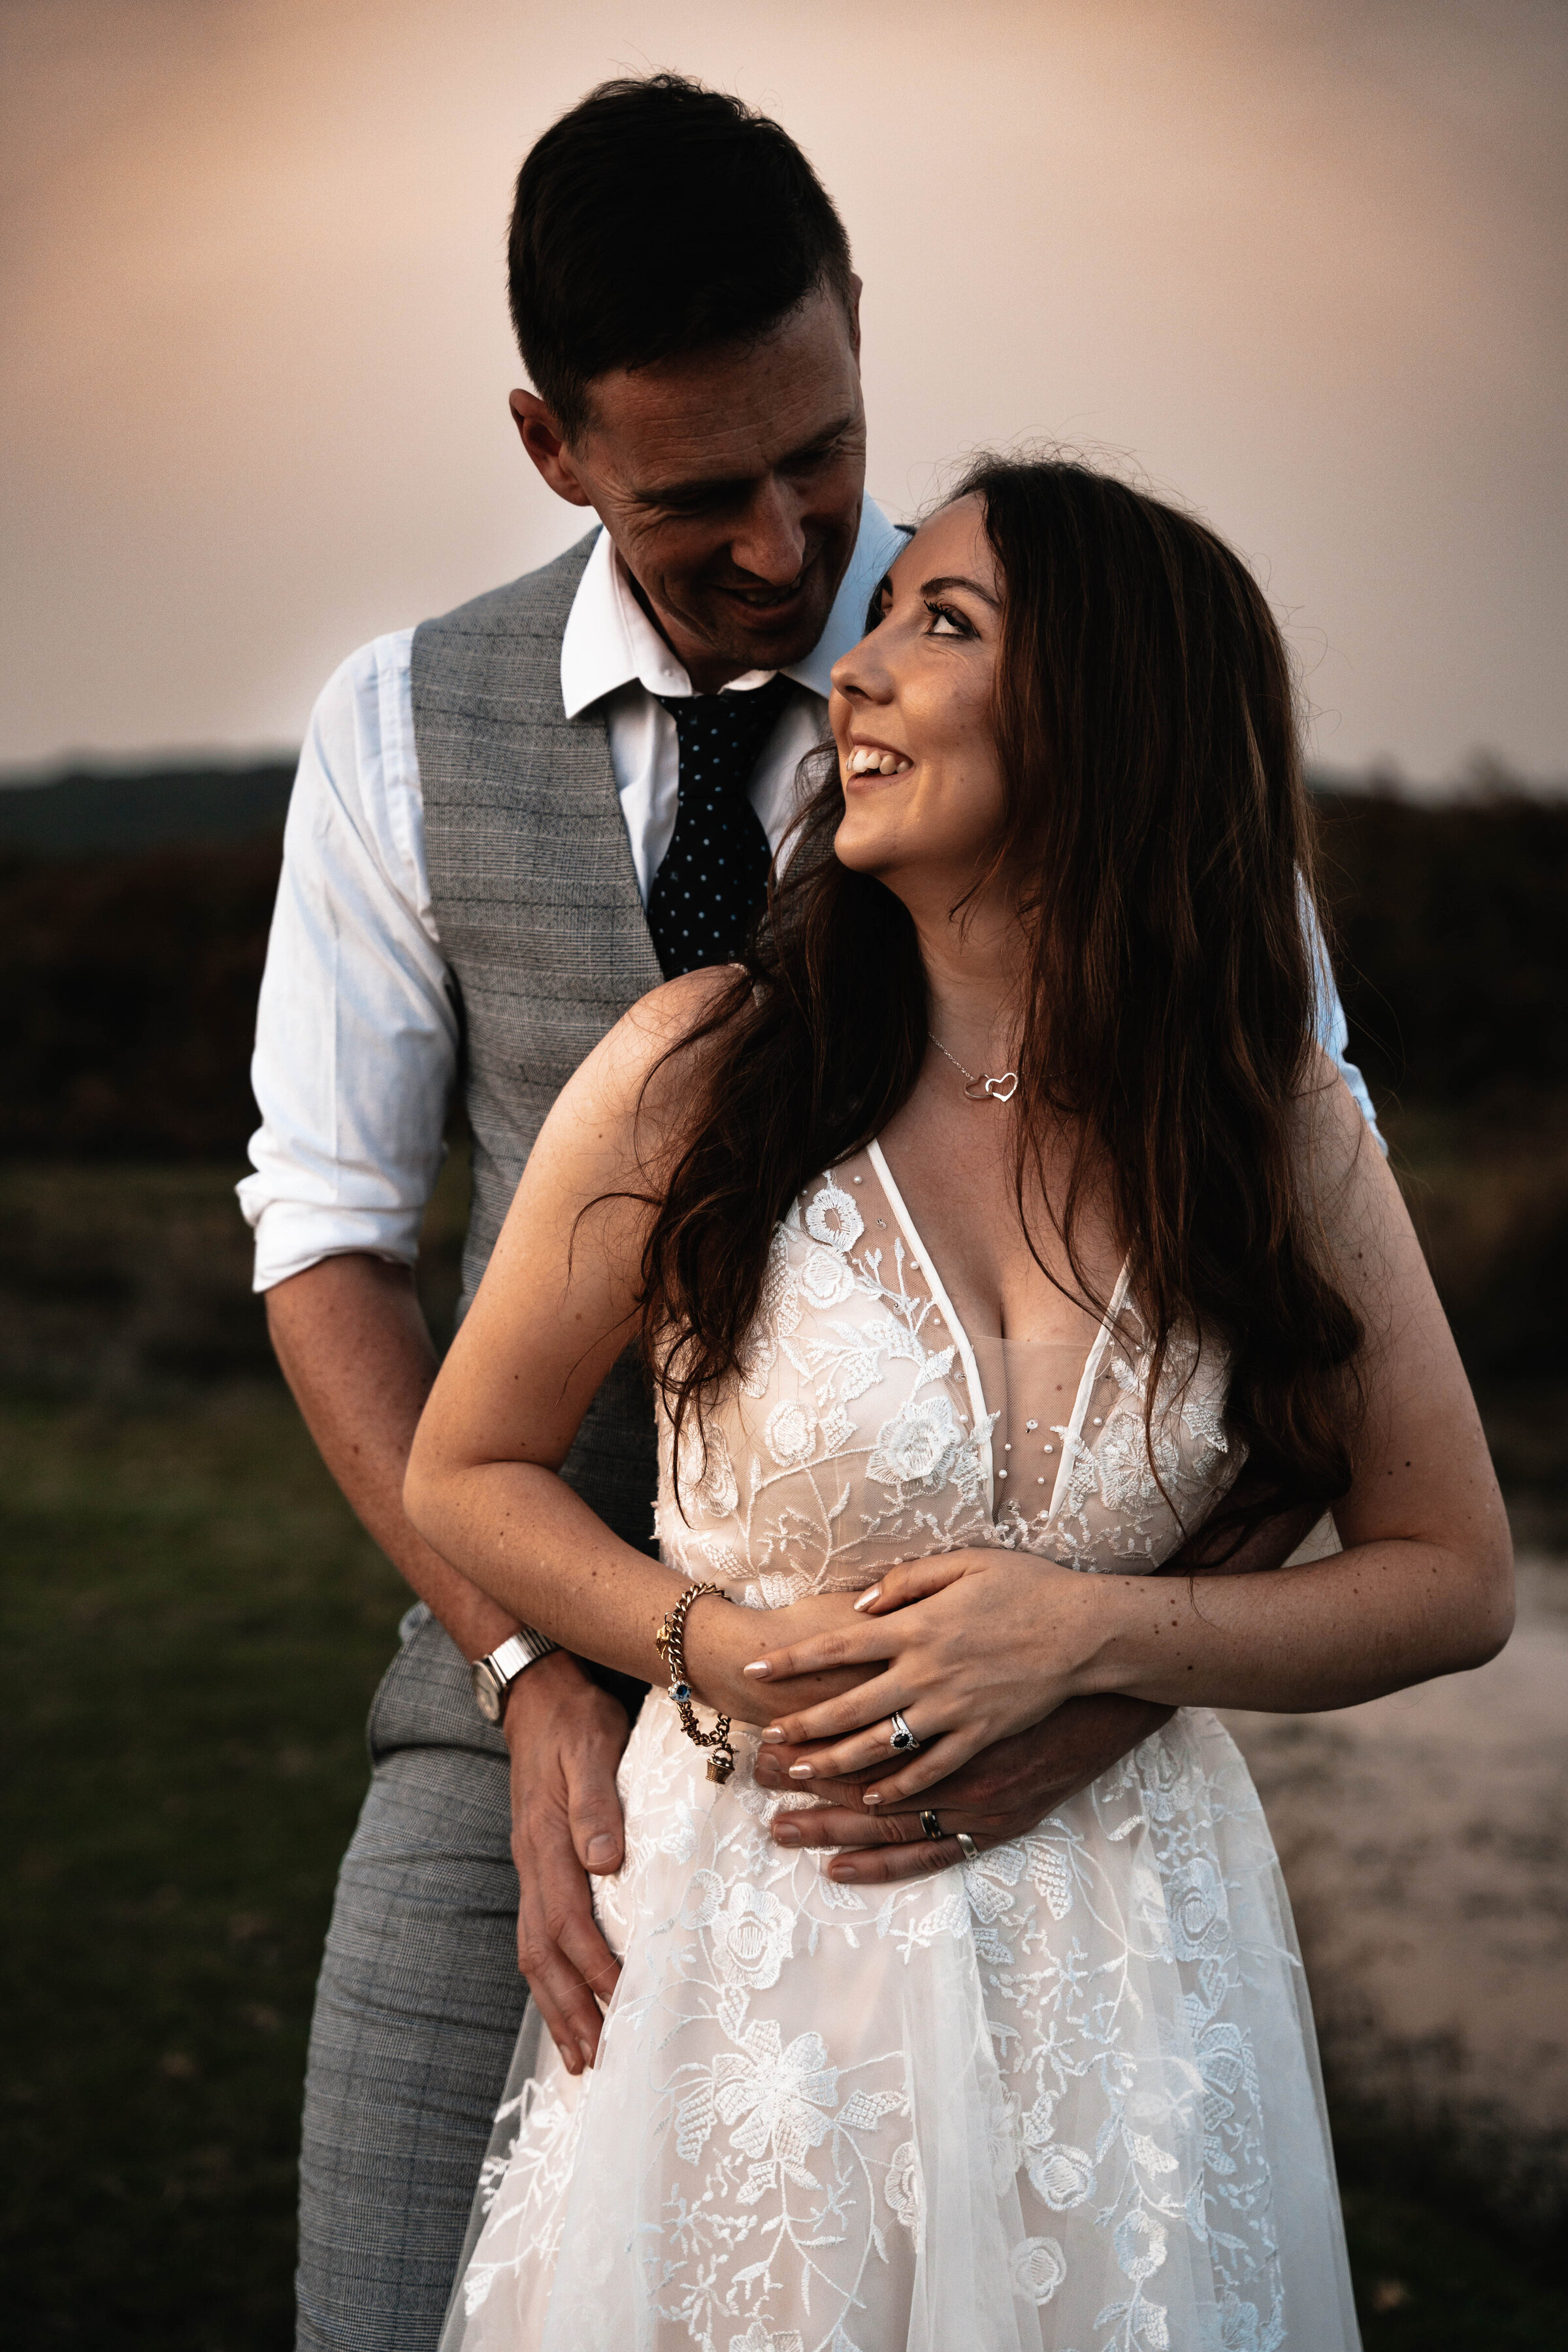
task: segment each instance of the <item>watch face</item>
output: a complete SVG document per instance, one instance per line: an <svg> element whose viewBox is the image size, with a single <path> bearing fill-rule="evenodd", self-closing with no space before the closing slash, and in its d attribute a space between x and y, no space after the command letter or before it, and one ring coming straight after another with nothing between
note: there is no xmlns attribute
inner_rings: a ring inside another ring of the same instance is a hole
<svg viewBox="0 0 1568 2352"><path fill-rule="evenodd" d="M503 1694L498 1687L494 1671L486 1659L473 1664L471 1675L474 1696L479 1710L487 1721L496 1723L500 1720Z"/></svg>

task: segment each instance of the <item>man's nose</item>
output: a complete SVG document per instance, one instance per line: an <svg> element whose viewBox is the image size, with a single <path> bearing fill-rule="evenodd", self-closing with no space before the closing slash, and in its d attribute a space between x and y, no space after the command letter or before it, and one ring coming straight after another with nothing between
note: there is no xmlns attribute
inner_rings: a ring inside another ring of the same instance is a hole
<svg viewBox="0 0 1568 2352"><path fill-rule="evenodd" d="M736 566L772 587L785 588L798 577L805 558L805 543L799 502L785 484L772 478L760 486L730 544L731 560Z"/></svg>

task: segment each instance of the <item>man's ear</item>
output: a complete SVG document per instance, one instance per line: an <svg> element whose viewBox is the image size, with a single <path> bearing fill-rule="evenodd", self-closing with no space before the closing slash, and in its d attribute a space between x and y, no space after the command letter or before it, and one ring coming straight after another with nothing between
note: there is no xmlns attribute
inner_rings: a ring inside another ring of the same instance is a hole
<svg viewBox="0 0 1568 2352"><path fill-rule="evenodd" d="M863 282L857 274L851 273L848 282L850 299L848 316L854 355L858 365L861 355L860 302L863 290Z"/></svg>
<svg viewBox="0 0 1568 2352"><path fill-rule="evenodd" d="M576 506L587 506L592 503L579 478L563 433L552 413L536 394L522 388L510 393L509 404L524 449L552 492L563 499Z"/></svg>

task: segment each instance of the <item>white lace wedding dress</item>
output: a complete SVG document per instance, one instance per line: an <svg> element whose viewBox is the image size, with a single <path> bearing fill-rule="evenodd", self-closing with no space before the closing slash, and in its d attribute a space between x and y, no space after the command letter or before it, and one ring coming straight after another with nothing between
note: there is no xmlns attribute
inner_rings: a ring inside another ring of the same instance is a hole
<svg viewBox="0 0 1568 2352"><path fill-rule="evenodd" d="M781 1800L753 1784L754 1736L738 1733L734 1778L717 1787L658 1689L644 1704L621 1767L627 1860L595 1889L603 1931L625 1961L594 2071L570 2078L531 2012L484 2177L441 2352L1347 2352L1358 2343L1307 1998L1283 1885L1257 1795L1233 1743L1208 1710L1186 1710L1028 1836L937 1875L887 1888L842 1886L765 1834ZM812 1591L863 1588L900 1558L999 1541L1089 1570L1148 1570L1180 1542L1176 1516L1149 1470L1137 1316L1120 1292L1087 1362L963 1332L876 1146L805 1194L775 1237L746 1376L679 1466L665 1432L658 1527L666 1561L761 1610ZM1189 1353L1153 1423L1162 1484L1189 1526L1205 1517L1236 1472L1223 1426L1224 1369Z"/></svg>

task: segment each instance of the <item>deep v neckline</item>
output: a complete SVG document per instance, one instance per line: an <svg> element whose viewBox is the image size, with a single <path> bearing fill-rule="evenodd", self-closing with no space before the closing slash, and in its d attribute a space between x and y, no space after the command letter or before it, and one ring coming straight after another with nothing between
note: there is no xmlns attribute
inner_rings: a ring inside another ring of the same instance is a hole
<svg viewBox="0 0 1568 2352"><path fill-rule="evenodd" d="M968 1332L954 1309L937 1265L895 1181L878 1138L868 1146L868 1156L906 1240L912 1245L933 1299L955 1342L969 1393L973 1431L981 1453L986 1486L987 1517L995 1521L995 1481L992 1432L994 1423L986 1402L975 1352ZM1131 1261L1124 1259L1109 1303L1087 1352L1068 1423L1061 1432L1063 1441L1046 1517L1047 1522L1055 1517L1069 1479L1089 1401L1128 1294Z"/></svg>

